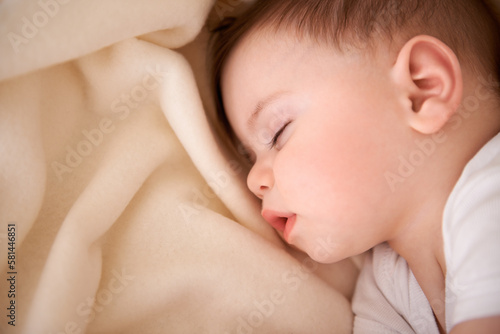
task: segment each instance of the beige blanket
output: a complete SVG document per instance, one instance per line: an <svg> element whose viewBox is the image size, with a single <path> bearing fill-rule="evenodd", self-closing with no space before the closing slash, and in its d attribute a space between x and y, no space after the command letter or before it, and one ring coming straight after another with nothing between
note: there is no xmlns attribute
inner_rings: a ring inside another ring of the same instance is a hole
<svg viewBox="0 0 500 334"><path fill-rule="evenodd" d="M213 22L240 9L245 3L235 0L224 0L215 4L208 0L62 0L16 1L2 0L0 7L0 333L9 333L334 333L349 333L352 319L349 302L358 269L349 261L330 266L321 266L287 249L259 214L259 205L245 188L245 169L214 134L206 115L213 115L213 105L206 84L205 51L208 32L204 28L207 18Z"/></svg>

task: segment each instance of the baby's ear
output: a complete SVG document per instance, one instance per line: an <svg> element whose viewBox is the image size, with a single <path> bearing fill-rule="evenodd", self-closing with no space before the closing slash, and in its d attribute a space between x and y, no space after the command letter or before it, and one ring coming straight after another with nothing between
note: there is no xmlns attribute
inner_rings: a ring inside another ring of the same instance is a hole
<svg viewBox="0 0 500 334"><path fill-rule="evenodd" d="M392 74L400 92L407 102L405 111L409 125L415 130L421 133L428 134L434 133L440 130L457 110L461 102L463 86L461 67L455 54L446 44L431 36L421 35L413 38L406 43L399 52L397 60L392 69Z"/></svg>

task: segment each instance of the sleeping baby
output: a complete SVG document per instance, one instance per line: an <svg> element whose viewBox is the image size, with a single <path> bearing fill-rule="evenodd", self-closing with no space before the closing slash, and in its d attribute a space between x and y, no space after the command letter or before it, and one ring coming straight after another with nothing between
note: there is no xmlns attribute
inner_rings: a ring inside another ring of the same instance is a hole
<svg viewBox="0 0 500 334"><path fill-rule="evenodd" d="M355 317L354 331L358 333L500 333L500 153L499 26L487 5L482 0L259 0L243 15L222 24L215 33L211 51L213 82L220 120L236 145L243 147L251 166L247 181L248 187L262 201L262 216L274 227L284 240L319 262L332 263L371 250L365 261L353 302Z"/></svg>

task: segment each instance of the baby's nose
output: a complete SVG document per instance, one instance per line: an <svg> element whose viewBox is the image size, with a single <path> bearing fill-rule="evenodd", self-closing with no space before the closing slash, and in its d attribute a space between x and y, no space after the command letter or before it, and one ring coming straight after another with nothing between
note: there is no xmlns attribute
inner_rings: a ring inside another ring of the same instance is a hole
<svg viewBox="0 0 500 334"><path fill-rule="evenodd" d="M264 195L269 189L273 187L274 183L274 179L273 172L272 168L264 163L256 162L251 169L249 174L247 178L247 186L258 198L263 199Z"/></svg>

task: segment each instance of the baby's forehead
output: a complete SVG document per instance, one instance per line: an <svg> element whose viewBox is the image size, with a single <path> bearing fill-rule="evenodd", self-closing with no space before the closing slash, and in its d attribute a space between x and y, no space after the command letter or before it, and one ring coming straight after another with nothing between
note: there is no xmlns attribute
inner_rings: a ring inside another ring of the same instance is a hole
<svg viewBox="0 0 500 334"><path fill-rule="evenodd" d="M352 63L363 61L373 62L377 54L383 54L387 57L395 57L397 53L397 44L393 42L392 44L385 40L381 39L376 45L364 46L350 44L346 42L341 47L328 41L308 35L298 33L296 29L288 27L283 27L277 28L271 25L264 25L253 29L243 36L239 42L234 46L224 66L224 70L228 68L228 63L232 63L236 57L240 60L244 59L245 66L254 67L261 58L266 57L269 63L273 63L277 67L282 65L291 60L301 60L306 62L311 58L315 58L320 59L324 56L328 56L346 58L350 59Z"/></svg>
<svg viewBox="0 0 500 334"><path fill-rule="evenodd" d="M302 59L314 57L320 53L320 49L326 50L327 46L318 44L308 39L299 39L293 31L268 29L263 29L255 30L244 36L238 44L236 44L228 58L223 73L228 70L244 70L252 71L252 68L259 68L262 73L254 73L258 76L269 74L278 68L298 59ZM240 67L246 67L242 69Z"/></svg>

